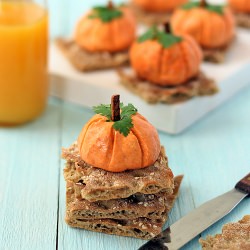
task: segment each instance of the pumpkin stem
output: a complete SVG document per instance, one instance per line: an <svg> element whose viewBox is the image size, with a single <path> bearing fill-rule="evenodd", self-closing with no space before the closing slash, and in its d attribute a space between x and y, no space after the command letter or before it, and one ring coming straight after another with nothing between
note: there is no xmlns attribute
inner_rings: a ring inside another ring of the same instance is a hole
<svg viewBox="0 0 250 250"><path fill-rule="evenodd" d="M171 34L171 27L169 22L167 22L163 24L164 26L164 30L167 34Z"/></svg>
<svg viewBox="0 0 250 250"><path fill-rule="evenodd" d="M206 7L207 5L206 0L201 0L200 3L200 7Z"/></svg>
<svg viewBox="0 0 250 250"><path fill-rule="evenodd" d="M120 114L120 95L113 95L111 98L111 120L114 121L119 121L121 119Z"/></svg>
<svg viewBox="0 0 250 250"><path fill-rule="evenodd" d="M114 6L112 1L108 1L108 7L109 9L113 9L114 7Z"/></svg>

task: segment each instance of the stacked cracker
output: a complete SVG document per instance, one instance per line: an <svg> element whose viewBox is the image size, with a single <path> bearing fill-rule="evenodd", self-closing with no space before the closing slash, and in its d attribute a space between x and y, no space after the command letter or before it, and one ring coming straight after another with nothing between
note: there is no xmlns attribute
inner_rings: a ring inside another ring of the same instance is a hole
<svg viewBox="0 0 250 250"><path fill-rule="evenodd" d="M128 64L129 59L128 50L125 50L114 53L107 52L90 52L82 48L78 45L72 40L67 40L59 38L56 41L57 46L70 61L74 65L76 69L87 72L90 71L102 69L112 68L120 66L124 64Z"/></svg>
<svg viewBox="0 0 250 250"><path fill-rule="evenodd" d="M155 236L161 232L162 227L167 219L167 216L177 196L182 176L174 178L171 170L168 166L167 158L163 146L157 160L154 164L148 167L141 169L125 171L119 173L109 172L89 165L81 159L78 148L77 143L74 143L69 149L63 149L62 157L67 161L64 171L64 176L67 183L66 218L66 222L71 226L104 233L125 236L129 236L144 239L149 239Z"/></svg>

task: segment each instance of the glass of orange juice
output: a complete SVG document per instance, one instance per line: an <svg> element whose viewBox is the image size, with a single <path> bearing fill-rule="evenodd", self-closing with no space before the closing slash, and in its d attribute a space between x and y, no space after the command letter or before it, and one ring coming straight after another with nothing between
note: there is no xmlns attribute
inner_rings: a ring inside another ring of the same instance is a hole
<svg viewBox="0 0 250 250"><path fill-rule="evenodd" d="M46 0L0 0L0 125L18 125L29 121L40 115L44 109L46 105L48 93L47 49L48 47L48 14L46 8Z"/></svg>

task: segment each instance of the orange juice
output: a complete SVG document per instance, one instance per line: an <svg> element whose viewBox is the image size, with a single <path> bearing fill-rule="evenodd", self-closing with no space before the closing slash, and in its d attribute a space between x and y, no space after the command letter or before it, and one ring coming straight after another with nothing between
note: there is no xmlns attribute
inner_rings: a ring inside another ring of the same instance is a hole
<svg viewBox="0 0 250 250"><path fill-rule="evenodd" d="M46 10L32 2L4 1L0 1L0 124L5 125L13 125L26 122L38 116L44 109L46 105L48 90L47 59L47 50L48 36L47 32L48 20L48 16Z"/></svg>

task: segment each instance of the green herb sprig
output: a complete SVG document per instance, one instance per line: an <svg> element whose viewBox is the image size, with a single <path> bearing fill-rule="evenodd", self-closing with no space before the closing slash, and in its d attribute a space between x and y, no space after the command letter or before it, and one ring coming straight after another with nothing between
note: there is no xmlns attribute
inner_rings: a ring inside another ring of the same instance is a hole
<svg viewBox="0 0 250 250"><path fill-rule="evenodd" d="M177 43L181 42L182 40L182 38L178 36L176 36L170 33L167 33L163 31L160 31L155 25L150 28L149 28L147 32L142 35L138 38L138 42L143 42L147 40L158 40L158 41L164 48L168 48L172 46Z"/></svg>
<svg viewBox="0 0 250 250"><path fill-rule="evenodd" d="M121 17L123 15L122 11L117 8L108 6L97 6L93 8L93 12L87 17L91 19L97 18L101 19L104 22L109 22L113 20L114 19Z"/></svg>
<svg viewBox="0 0 250 250"><path fill-rule="evenodd" d="M137 113L137 109L131 104L129 103L126 107L123 103L119 103L120 109L121 109L120 118L119 120L115 121L112 120L112 109L110 104L106 105L102 104L98 106L94 106L93 109L96 114L99 114L104 116L107 117L107 122L114 122L113 124L113 128L117 131L124 135L126 138L130 132L131 128L133 128L132 116L136 114Z"/></svg>
<svg viewBox="0 0 250 250"><path fill-rule="evenodd" d="M224 7L226 6L222 5L217 5L206 3L202 6L201 3L202 2L189 2L185 4L180 7L185 10L189 10L193 8L202 7L206 9L209 11L214 12L218 14L223 15L224 13Z"/></svg>

